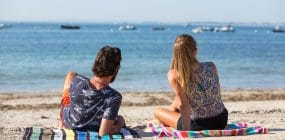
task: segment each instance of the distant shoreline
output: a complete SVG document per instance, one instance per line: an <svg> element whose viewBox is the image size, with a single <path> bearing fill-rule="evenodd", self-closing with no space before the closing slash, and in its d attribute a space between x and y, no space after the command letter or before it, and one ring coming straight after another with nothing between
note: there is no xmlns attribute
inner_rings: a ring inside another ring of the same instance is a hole
<svg viewBox="0 0 285 140"><path fill-rule="evenodd" d="M99 22L84 22L76 21L78 22L72 21L1 21L0 23L9 24L59 24L57 25L64 24L73 24L88 25L93 24L116 25L123 25L127 24L144 25L184 25L188 24L193 25L220 25L231 24L239 26L263 26L273 26L277 24L285 25L285 22L246 22L228 21L223 22L219 21L201 21L183 22L159 22L145 21L139 22L125 21L115 22L117 21L111 22L113 21Z"/></svg>

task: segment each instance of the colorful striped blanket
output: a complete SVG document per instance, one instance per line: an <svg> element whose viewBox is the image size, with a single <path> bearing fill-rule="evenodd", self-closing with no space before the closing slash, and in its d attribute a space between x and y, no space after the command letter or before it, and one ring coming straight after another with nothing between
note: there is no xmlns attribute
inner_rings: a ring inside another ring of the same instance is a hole
<svg viewBox="0 0 285 140"><path fill-rule="evenodd" d="M173 128L161 126L156 126L152 123L148 123L148 128L150 128L154 136L158 138L165 137L170 137L182 139L185 138L190 138L207 137L211 137L230 136L240 136L244 135L263 134L268 134L268 130L269 129L258 126L252 127L247 127L249 126L245 123L234 123L228 124L226 128L223 130L212 130L192 131L179 131Z"/></svg>
<svg viewBox="0 0 285 140"><path fill-rule="evenodd" d="M116 139L114 140L123 139L128 139L139 138L139 136L135 130L128 128L122 128L120 132L121 133L119 133L115 135L105 135L101 137L97 134L99 133L95 131L84 131L65 129L50 129L33 127L29 127L24 129L25 133L24 132L23 140L96 140L100 139L105 140Z"/></svg>

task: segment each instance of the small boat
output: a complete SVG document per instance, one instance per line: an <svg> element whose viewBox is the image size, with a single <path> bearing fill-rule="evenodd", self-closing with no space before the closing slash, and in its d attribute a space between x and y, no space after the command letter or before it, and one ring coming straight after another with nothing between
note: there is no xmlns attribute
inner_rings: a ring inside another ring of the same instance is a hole
<svg viewBox="0 0 285 140"><path fill-rule="evenodd" d="M163 27L153 27L152 30L155 31L162 31L166 29Z"/></svg>
<svg viewBox="0 0 285 140"><path fill-rule="evenodd" d="M189 23L187 23L182 26L186 27L191 27L191 24Z"/></svg>
<svg viewBox="0 0 285 140"><path fill-rule="evenodd" d="M125 26L121 26L120 25L119 30L136 30L136 27L131 25L126 25Z"/></svg>
<svg viewBox="0 0 285 140"><path fill-rule="evenodd" d="M61 29L80 29L80 26L72 25L61 25L61 27L60 25Z"/></svg>
<svg viewBox="0 0 285 140"><path fill-rule="evenodd" d="M192 31L194 33L202 33L203 31L202 27L195 27L197 28L193 28Z"/></svg>
<svg viewBox="0 0 285 140"><path fill-rule="evenodd" d="M0 29L2 29L6 26L4 24L0 24Z"/></svg>
<svg viewBox="0 0 285 140"><path fill-rule="evenodd" d="M217 27L215 27L214 32L233 32L236 30L230 25L226 25L228 26L223 26L219 28Z"/></svg>
<svg viewBox="0 0 285 140"><path fill-rule="evenodd" d="M214 28L209 26L203 26L202 29L203 31L212 32L214 31Z"/></svg>
<svg viewBox="0 0 285 140"><path fill-rule="evenodd" d="M285 28L282 28L282 27L278 25L279 26L275 26L272 30L272 32L283 33L285 32Z"/></svg>
<svg viewBox="0 0 285 140"><path fill-rule="evenodd" d="M213 32L214 30L214 28L209 26L201 26L199 27L193 28L192 31L194 33L209 32Z"/></svg>

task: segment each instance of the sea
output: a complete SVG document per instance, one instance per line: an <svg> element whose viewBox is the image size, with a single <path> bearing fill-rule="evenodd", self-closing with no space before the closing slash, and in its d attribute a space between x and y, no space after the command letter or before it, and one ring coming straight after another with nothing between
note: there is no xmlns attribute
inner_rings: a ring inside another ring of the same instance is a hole
<svg viewBox="0 0 285 140"><path fill-rule="evenodd" d="M217 66L222 89L254 89L285 88L285 33L276 33L270 32L275 25L267 24L231 24L235 28L235 32L211 32L193 33L192 29L196 27L205 25L213 27L225 25L222 23L194 23L186 26L182 24L137 23L132 25L137 28L134 30L119 30L119 27L125 24L113 23L75 23L81 28L76 30L68 30L59 28L62 23L12 22L10 23L5 23L6 26L0 30L0 93L13 92L48 92L61 91L63 87L64 79L67 72L74 71L80 74L88 77L92 76L91 68L98 50L105 45L109 45L120 48L122 53L122 57L121 68L116 80L111 86L121 92L145 92L172 91L167 80L167 74L172 56L173 43L176 36L184 33L192 35L197 41L198 45L198 59L202 62L214 62ZM152 30L156 27L162 30Z"/></svg>

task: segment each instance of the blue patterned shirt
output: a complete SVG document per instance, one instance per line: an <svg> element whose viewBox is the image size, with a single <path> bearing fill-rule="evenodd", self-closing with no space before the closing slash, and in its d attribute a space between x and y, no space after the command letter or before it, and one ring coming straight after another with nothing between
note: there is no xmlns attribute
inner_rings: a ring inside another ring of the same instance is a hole
<svg viewBox="0 0 285 140"><path fill-rule="evenodd" d="M77 75L72 81L70 91L70 99L71 101L69 106L63 108L63 120L65 128L78 129L95 129L99 130L102 118L110 120L117 120L118 114L122 99L122 95L119 92L108 86L102 89L98 90L91 88L90 84L89 79L81 75Z"/></svg>

